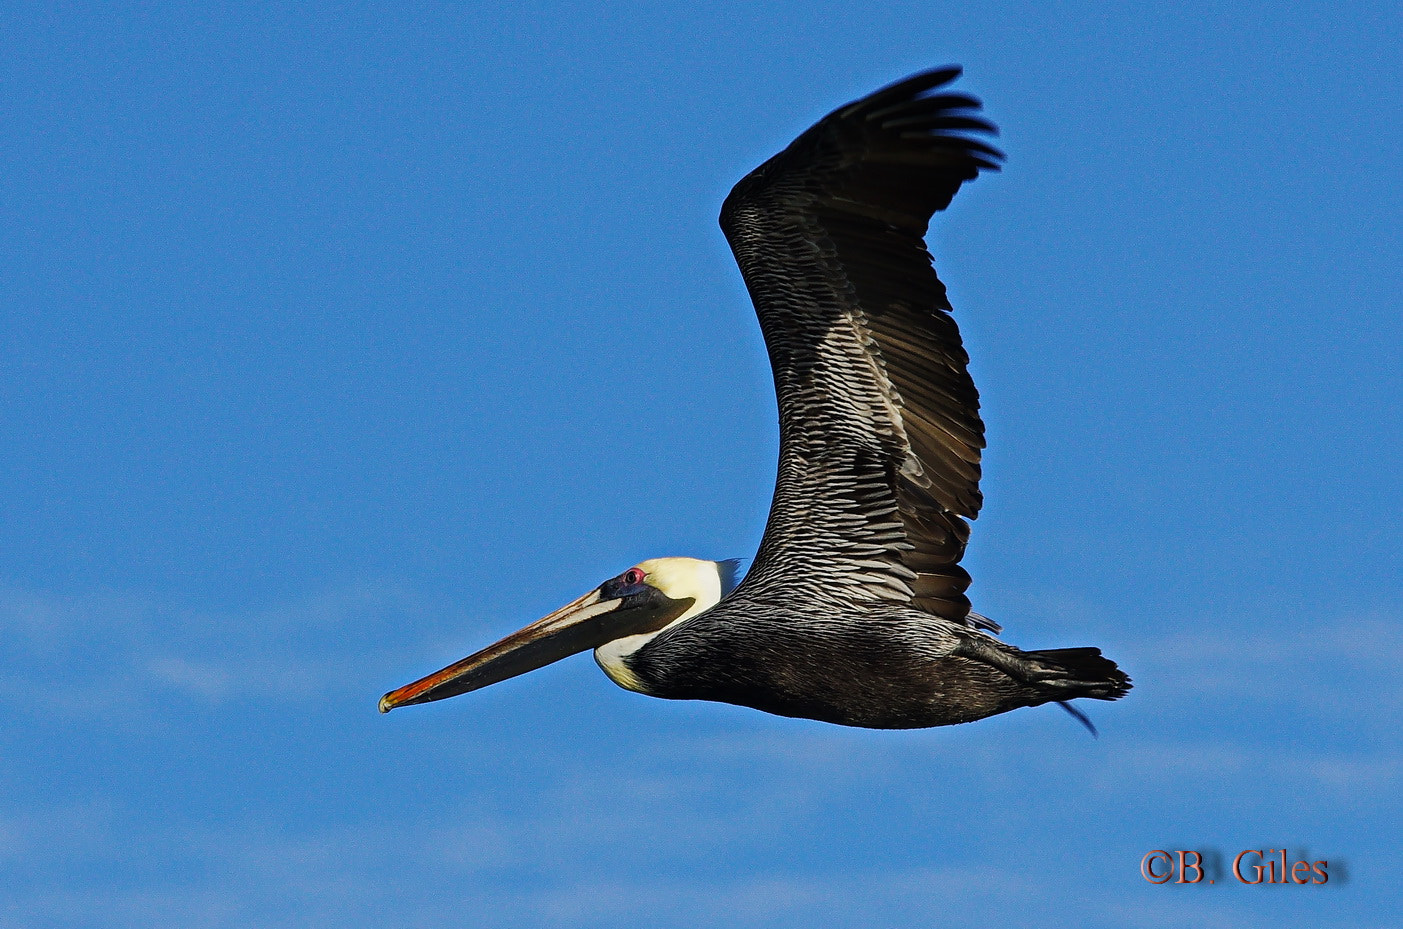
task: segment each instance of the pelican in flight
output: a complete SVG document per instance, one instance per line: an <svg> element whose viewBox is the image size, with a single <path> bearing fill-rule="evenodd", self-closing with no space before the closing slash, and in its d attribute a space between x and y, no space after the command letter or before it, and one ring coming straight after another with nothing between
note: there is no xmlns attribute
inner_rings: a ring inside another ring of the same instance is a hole
<svg viewBox="0 0 1403 929"><path fill-rule="evenodd" d="M727 702L775 714L869 728L921 728L969 722L1022 707L1058 702L1090 727L1073 698L1115 700L1130 690L1130 679L1095 647L1023 651L996 638L1001 627L973 610L965 593L971 577L958 565L982 500L978 487L984 428L960 336L923 240L932 213L945 209L962 184L998 167L1003 154L977 137L995 132L972 96L940 90L960 73L955 66L921 72L835 110L734 186L719 218L754 303L773 370L781 423L778 475L768 522L754 563L737 587L734 563L663 557L634 565L563 608L456 663L382 697L381 712L477 690L588 649L615 684L649 696Z"/></svg>

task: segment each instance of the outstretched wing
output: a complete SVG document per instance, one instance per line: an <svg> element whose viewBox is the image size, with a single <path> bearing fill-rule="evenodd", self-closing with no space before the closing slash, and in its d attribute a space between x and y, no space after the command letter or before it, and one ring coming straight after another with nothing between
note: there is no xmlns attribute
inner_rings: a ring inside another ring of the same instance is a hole
<svg viewBox="0 0 1403 929"><path fill-rule="evenodd" d="M834 111L735 186L722 207L721 221L755 305L773 368L780 416L780 459L775 493L765 533L753 567L734 596L790 602L796 597L839 605L861 599L905 602L956 622L969 622L968 574L957 565L982 500L978 488L983 427L960 336L923 240L931 214L946 207L962 183L998 166L1003 154L972 135L997 131L974 113L981 104L963 93L930 93L954 80L960 70L952 66L915 75Z"/></svg>

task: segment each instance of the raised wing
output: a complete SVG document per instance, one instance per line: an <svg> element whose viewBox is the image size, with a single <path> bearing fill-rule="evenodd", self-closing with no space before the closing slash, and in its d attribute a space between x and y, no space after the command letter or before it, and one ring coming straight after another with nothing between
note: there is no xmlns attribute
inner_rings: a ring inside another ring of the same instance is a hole
<svg viewBox="0 0 1403 929"><path fill-rule="evenodd" d="M831 113L735 186L722 207L721 221L755 305L773 368L780 414L780 459L773 505L755 564L734 596L793 602L795 598L839 604L860 600L902 601L956 622L970 622L967 573L957 565L982 498L978 489L983 427L960 336L923 240L931 215L946 207L963 182L997 166L1003 154L971 135L997 131L974 114L981 104L963 93L929 93L956 78L958 67L921 72Z"/></svg>

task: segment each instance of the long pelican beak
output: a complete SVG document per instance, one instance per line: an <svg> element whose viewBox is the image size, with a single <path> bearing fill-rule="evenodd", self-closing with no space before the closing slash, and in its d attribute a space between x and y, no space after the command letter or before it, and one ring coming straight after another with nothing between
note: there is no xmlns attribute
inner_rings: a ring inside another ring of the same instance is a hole
<svg viewBox="0 0 1403 929"><path fill-rule="evenodd" d="M379 702L380 712L384 713L400 706L429 702L473 691L533 670L571 655L637 632L651 631L668 618L660 615L657 602L630 606L625 598L601 600L601 590L596 589L558 610L476 653L426 677L386 694Z"/></svg>

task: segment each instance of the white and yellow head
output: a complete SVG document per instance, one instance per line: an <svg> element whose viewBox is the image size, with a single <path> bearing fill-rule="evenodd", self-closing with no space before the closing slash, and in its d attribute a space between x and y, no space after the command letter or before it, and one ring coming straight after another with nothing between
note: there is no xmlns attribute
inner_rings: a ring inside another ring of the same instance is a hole
<svg viewBox="0 0 1403 929"><path fill-rule="evenodd" d="M661 558L645 561L612 578L579 599L465 659L385 695L380 702L381 713L405 705L429 702L476 690L535 669L592 647L600 667L619 685L632 690L641 689L624 662L627 657L665 629L688 620L717 604L735 585L736 562L717 562L686 558Z"/></svg>

